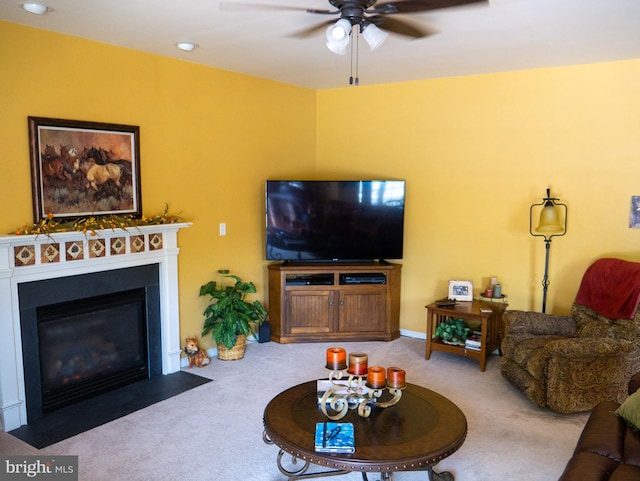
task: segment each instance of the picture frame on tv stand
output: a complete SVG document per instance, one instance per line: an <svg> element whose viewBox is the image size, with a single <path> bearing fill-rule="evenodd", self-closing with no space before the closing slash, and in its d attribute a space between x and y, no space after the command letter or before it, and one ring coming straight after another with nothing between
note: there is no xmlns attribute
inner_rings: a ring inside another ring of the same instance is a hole
<svg viewBox="0 0 640 481"><path fill-rule="evenodd" d="M472 281L464 280L449 280L448 289L448 298L458 301L473 301L473 285Z"/></svg>

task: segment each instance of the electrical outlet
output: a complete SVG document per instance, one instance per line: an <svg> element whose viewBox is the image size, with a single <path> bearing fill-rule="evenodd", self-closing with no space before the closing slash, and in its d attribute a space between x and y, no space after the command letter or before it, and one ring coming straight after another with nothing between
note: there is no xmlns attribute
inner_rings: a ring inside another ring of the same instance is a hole
<svg viewBox="0 0 640 481"><path fill-rule="evenodd" d="M222 236L226 236L226 223L220 223L219 226L219 235Z"/></svg>

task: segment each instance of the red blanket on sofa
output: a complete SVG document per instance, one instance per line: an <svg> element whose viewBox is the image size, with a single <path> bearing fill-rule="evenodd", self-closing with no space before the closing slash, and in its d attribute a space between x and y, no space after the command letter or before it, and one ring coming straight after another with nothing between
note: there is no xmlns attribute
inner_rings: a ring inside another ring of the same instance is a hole
<svg viewBox="0 0 640 481"><path fill-rule="evenodd" d="M575 302L590 308L609 319L633 319L640 303L640 263L630 262L618 259L604 258L593 263L584 274Z"/></svg>

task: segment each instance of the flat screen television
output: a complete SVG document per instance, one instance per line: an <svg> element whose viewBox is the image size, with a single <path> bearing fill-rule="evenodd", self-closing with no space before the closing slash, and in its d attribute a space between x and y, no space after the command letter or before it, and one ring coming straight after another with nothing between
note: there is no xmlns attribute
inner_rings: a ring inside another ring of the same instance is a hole
<svg viewBox="0 0 640 481"><path fill-rule="evenodd" d="M404 211L405 199L405 180L317 181L270 180L266 182L266 260L297 261L331 261L338 262L401 259L403 255Z"/></svg>

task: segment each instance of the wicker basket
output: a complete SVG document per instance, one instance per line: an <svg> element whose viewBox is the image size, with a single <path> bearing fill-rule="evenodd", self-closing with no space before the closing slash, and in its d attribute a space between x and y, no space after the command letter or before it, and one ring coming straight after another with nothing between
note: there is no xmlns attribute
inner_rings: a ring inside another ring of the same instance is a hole
<svg viewBox="0 0 640 481"><path fill-rule="evenodd" d="M236 344L230 349L226 348L225 344L218 344L217 349L217 355L218 359L223 360L238 360L243 358L245 353L246 347L246 335L238 335L237 337Z"/></svg>

